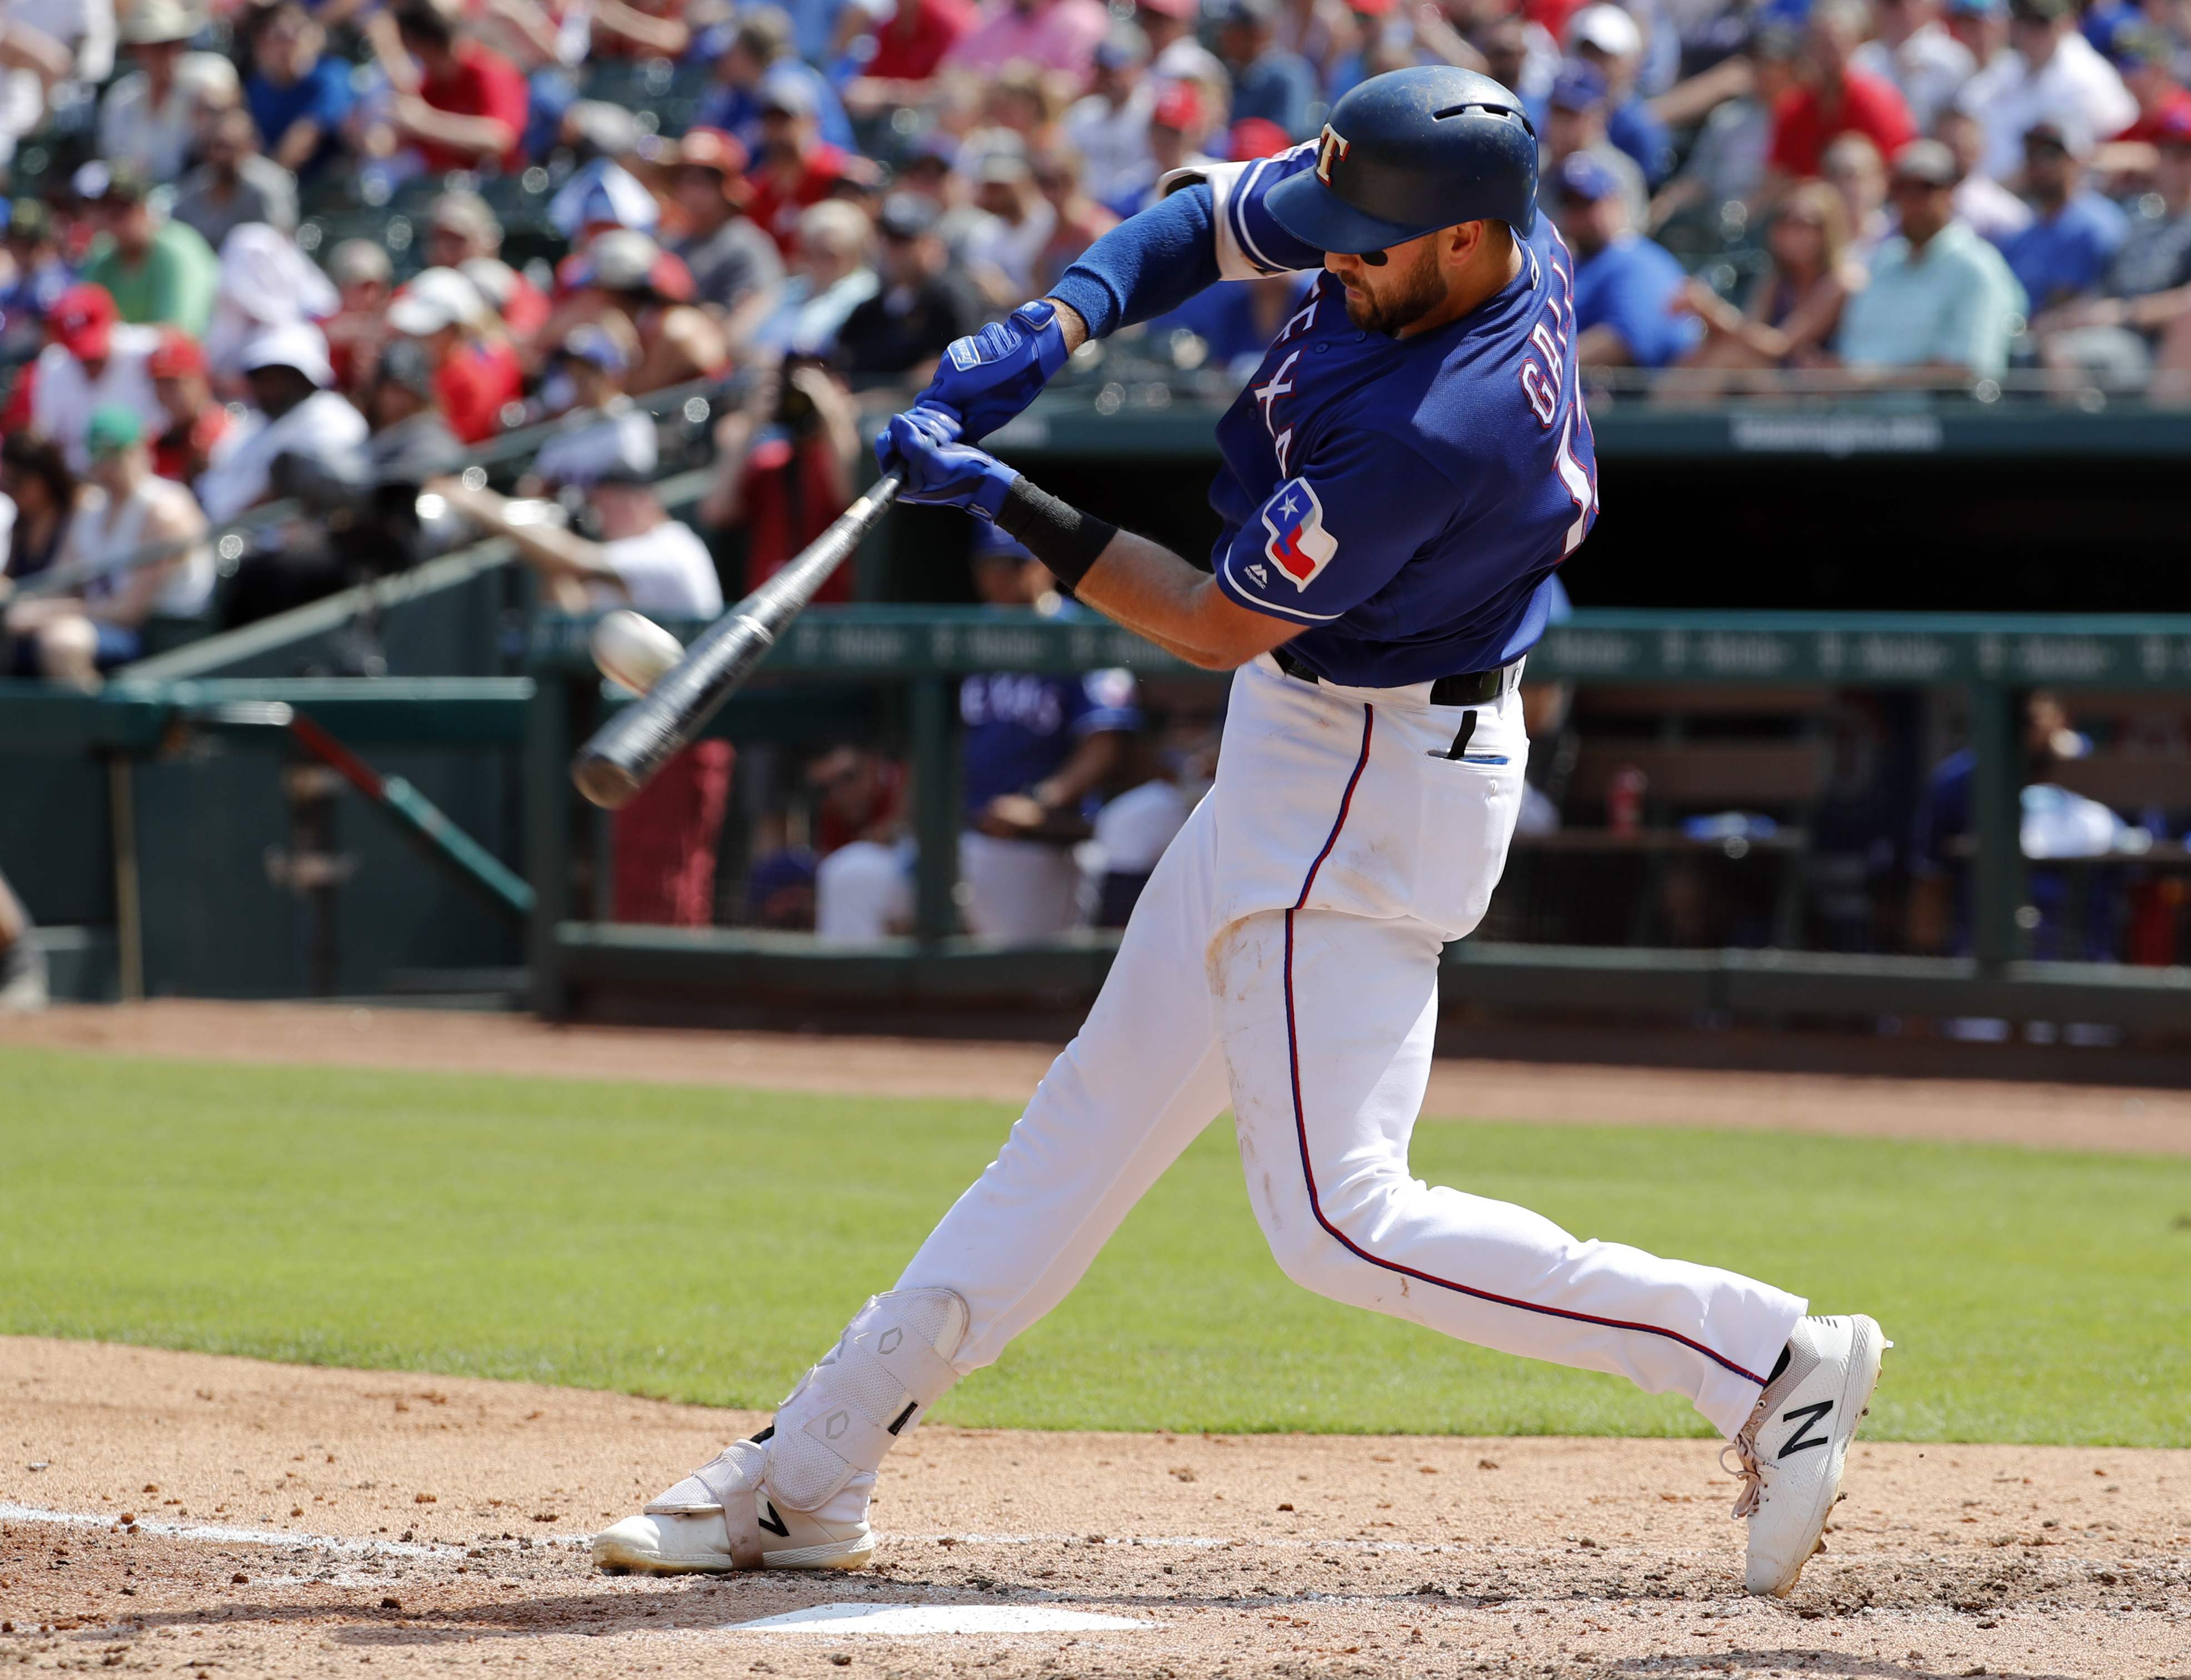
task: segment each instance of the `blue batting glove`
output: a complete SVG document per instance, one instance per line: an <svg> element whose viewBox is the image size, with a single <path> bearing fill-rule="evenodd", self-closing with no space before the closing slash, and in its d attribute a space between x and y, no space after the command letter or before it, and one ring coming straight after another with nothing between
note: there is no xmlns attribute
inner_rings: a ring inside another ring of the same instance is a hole
<svg viewBox="0 0 2191 1680"><path fill-rule="evenodd" d="M934 379L916 400L918 405L948 408L961 420L963 437L970 441L980 440L1024 410L1069 357L1055 304L1040 300L1023 305L1004 322L988 325L976 335L954 340L947 347Z"/></svg>
<svg viewBox="0 0 2191 1680"><path fill-rule="evenodd" d="M907 481L899 499L916 504L958 506L993 522L1019 473L978 448L959 441L959 423L955 414L925 405L918 406L895 416L876 441L877 455L886 470L895 464L906 471Z"/></svg>

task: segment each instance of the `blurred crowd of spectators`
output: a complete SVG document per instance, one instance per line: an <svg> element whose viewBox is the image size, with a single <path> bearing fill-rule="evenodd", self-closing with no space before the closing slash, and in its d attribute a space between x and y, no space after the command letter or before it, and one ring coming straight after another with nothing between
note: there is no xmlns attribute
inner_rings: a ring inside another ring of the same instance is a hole
<svg viewBox="0 0 2191 1680"><path fill-rule="evenodd" d="M1543 204L1573 246L1582 362L1651 368L1671 396L1767 388L1792 369L1824 384L1980 384L2020 365L2067 388L2117 383L2191 392L2191 7L2166 0L279 0L203 9L174 0L0 0L0 166L9 169L0 295L5 579L219 524L322 481L423 483L512 428L569 418L532 464L527 491L583 498L602 473L654 474L657 431L633 401L693 384L712 390L720 470L703 519L746 533L749 584L800 547L845 504L859 445L849 390L922 381L947 343L1043 288L1180 166L1269 155L1313 135L1334 102L1366 76L1426 60L1482 68L1522 94L1544 145ZM145 613L202 612L214 587L202 555L179 551L131 584L9 607L9 668L83 678L134 652ZM1220 286L1142 338L1144 353L1181 367L1250 367L1305 278ZM270 611L356 575L359 544L290 543L236 582L235 617Z"/></svg>

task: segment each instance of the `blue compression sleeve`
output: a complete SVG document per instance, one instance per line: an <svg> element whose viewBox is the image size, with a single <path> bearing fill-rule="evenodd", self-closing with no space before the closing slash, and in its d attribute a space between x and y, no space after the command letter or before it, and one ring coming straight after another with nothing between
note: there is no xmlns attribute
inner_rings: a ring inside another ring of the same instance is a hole
<svg viewBox="0 0 2191 1680"><path fill-rule="evenodd" d="M1168 313L1220 280L1212 192L1208 184L1199 182L1178 191L1124 222L1092 244L1046 293L1079 313L1095 339Z"/></svg>

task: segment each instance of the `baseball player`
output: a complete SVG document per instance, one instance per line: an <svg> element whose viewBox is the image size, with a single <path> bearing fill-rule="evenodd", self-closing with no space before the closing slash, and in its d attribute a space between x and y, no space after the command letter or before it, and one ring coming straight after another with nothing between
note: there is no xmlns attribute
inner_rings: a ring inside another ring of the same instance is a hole
<svg viewBox="0 0 2191 1680"><path fill-rule="evenodd" d="M890 1292L873 1297L756 1438L733 1446L594 1542L604 1567L663 1571L860 1566L872 1552L867 1499L884 1455L960 1376L986 1365L1067 1295L1134 1203L1229 1102L1253 1208L1282 1269L1306 1288L1493 1349L1626 1376L1647 1392L1681 1392L1728 1438L1748 1525L1749 1589L1784 1595L1818 1545L1887 1344L1869 1317L1807 1317L1805 1300L1734 1273L1573 1236L1530 1211L1414 1179L1407 1149L1431 1061L1440 948L1477 925L1499 875L1519 806L1527 747L1516 682L1545 620L1553 569L1585 538L1597 510L1593 447L1572 359L1572 258L1535 208L1538 144L1517 97L1483 76L1435 66L1380 75L1346 94L1317 140L1270 160L1209 167L1096 243L1047 296L951 350L936 379L878 444L908 476L910 499L970 507L1015 536L1090 605L1201 667L1235 669L1217 780L1153 872L1083 1031L1054 1063L998 1157L945 1216ZM1161 313L1218 278L1323 269L1217 430L1223 461L1211 498L1225 522L1208 572L1050 497L972 444L1025 405L1081 340Z"/></svg>

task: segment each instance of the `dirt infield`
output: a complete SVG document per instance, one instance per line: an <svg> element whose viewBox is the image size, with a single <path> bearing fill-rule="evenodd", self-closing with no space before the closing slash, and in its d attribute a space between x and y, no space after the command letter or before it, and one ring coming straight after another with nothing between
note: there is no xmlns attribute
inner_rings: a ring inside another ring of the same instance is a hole
<svg viewBox="0 0 2191 1680"><path fill-rule="evenodd" d="M547 1024L523 1016L300 1005L164 1000L134 1006L61 1006L41 1017L0 1017L0 1043L117 1054L754 1087L850 1094L1025 1101L1056 1052L1034 1045ZM1789 1130L2163 1154L2191 1154L2191 1091L2017 1083L1439 1061L1423 1109L1426 1118Z"/></svg>
<svg viewBox="0 0 2191 1680"><path fill-rule="evenodd" d="M1699 1442L920 1432L892 1455L877 1509L887 1536L868 1575L661 1580L594 1575L582 1540L758 1420L599 1393L406 1375L310 1369L93 1345L0 1338L0 1666L207 1676L458 1673L1093 1676L1806 1675L2191 1676L2191 1452L1882 1444L1858 1449L1829 1549L1783 1604L1743 1596L1730 1482ZM755 1619L828 1603L1097 1613L1142 1625L1124 1630L936 1634L734 1631Z"/></svg>

